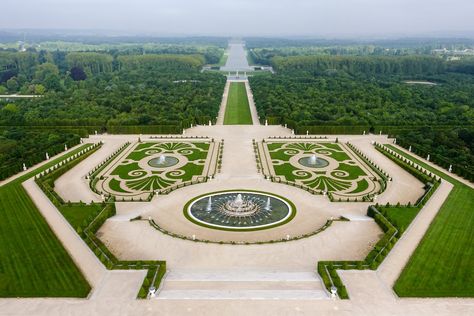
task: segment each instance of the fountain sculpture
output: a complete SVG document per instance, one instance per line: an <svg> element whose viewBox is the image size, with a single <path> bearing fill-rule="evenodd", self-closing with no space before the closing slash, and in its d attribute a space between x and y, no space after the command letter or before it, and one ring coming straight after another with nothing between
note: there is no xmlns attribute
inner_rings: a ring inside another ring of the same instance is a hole
<svg viewBox="0 0 474 316"><path fill-rule="evenodd" d="M281 223L286 220L292 211L288 204L279 198L255 192L227 192L219 194L214 194L211 196L203 197L197 200L189 206L187 211L191 217L202 223L213 226L241 229L265 226Z"/></svg>

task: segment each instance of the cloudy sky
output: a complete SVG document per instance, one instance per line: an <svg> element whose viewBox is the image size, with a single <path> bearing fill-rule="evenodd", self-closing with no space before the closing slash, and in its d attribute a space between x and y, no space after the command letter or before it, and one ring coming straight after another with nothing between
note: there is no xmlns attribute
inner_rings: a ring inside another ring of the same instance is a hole
<svg viewBox="0 0 474 316"><path fill-rule="evenodd" d="M260 35L286 36L291 35L318 36L407 36L426 35L437 36L474 34L474 0L1 0L0 30L13 29L61 29L114 31L124 34L132 34L141 33L161 35L239 35L243 36Z"/></svg>

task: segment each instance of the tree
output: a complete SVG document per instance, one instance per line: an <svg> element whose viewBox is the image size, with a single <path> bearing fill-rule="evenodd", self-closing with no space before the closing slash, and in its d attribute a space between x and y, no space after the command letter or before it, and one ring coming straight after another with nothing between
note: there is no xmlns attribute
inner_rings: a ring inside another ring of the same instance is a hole
<svg viewBox="0 0 474 316"><path fill-rule="evenodd" d="M75 81L80 81L88 79L86 74L82 68L78 66L76 66L71 68L70 73L71 78Z"/></svg>
<svg viewBox="0 0 474 316"><path fill-rule="evenodd" d="M2 108L2 111L4 111L14 114L18 112L18 108L17 105L13 104L14 103L10 103L6 105Z"/></svg>
<svg viewBox="0 0 474 316"><path fill-rule="evenodd" d="M16 77L11 77L7 82L7 87L10 92L12 92L12 93L17 91L19 87L19 85L18 81Z"/></svg>
<svg viewBox="0 0 474 316"><path fill-rule="evenodd" d="M34 86L34 93L39 95L43 95L46 91L46 89L42 84L38 84Z"/></svg>
<svg viewBox="0 0 474 316"><path fill-rule="evenodd" d="M58 75L52 74L48 74L45 79L44 82L44 86L45 86L47 90L54 91L62 90L61 89L60 77Z"/></svg>
<svg viewBox="0 0 474 316"><path fill-rule="evenodd" d="M45 64L37 65L35 73L34 78L40 82L43 82L46 78L47 76L52 74L53 75L59 76L59 70L57 66L51 63L43 63Z"/></svg>

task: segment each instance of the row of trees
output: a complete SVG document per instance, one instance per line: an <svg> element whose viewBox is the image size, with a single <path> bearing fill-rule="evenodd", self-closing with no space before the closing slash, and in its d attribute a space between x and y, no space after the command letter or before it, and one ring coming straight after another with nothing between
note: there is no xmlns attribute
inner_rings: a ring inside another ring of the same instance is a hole
<svg viewBox="0 0 474 316"><path fill-rule="evenodd" d="M284 57L278 56L271 59L271 64L277 72L288 74L295 72L299 74L303 73L314 74L323 74L329 72L342 71L353 75L361 73L367 75L408 75L437 74L445 72L445 62L441 59L436 57L411 55L413 56L394 57L384 56L299 56Z"/></svg>

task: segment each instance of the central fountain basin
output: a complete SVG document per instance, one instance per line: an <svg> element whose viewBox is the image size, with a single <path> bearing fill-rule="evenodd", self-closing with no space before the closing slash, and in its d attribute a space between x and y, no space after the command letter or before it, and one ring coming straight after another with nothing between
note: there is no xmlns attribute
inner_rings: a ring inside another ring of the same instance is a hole
<svg viewBox="0 0 474 316"><path fill-rule="evenodd" d="M167 168L176 165L179 161L179 159L175 157L171 156L160 155L160 156L149 160L148 163L151 167L158 168Z"/></svg>
<svg viewBox="0 0 474 316"><path fill-rule="evenodd" d="M298 162L300 164L306 167L313 168L323 168L328 166L329 164L329 162L327 160L320 157L315 156L317 155L312 155L310 156L304 157L299 159Z"/></svg>
<svg viewBox="0 0 474 316"><path fill-rule="evenodd" d="M282 225L288 222L294 217L296 212L293 204L283 197L268 193L263 192L240 190L233 191L223 191L211 193L197 197L187 203L184 210L184 214L188 219L196 224L210 228L225 230L240 231L248 231L266 229Z"/></svg>

